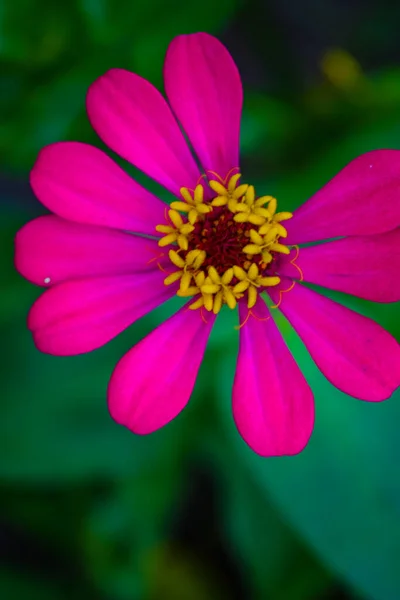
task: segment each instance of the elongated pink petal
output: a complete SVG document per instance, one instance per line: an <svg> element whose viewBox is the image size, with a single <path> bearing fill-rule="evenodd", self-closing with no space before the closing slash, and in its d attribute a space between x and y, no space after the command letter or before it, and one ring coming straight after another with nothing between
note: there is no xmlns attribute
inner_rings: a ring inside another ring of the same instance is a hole
<svg viewBox="0 0 400 600"><path fill-rule="evenodd" d="M301 270L305 281L350 294L376 302L395 302L400 300L400 228L393 231L373 236L350 237L310 247L301 248L295 262L297 269L290 262L293 258L294 252L282 262L279 270L280 274L299 279Z"/></svg>
<svg viewBox="0 0 400 600"><path fill-rule="evenodd" d="M91 85L87 97L87 111L93 127L104 142L117 153L164 186L177 196L181 187L194 188L201 174L198 169L176 121L166 101L157 89L147 81L139 76L123 69L111 69Z"/></svg>
<svg viewBox="0 0 400 600"><path fill-rule="evenodd" d="M344 392L359 399L371 401L387 400L400 383L400 347L394 338L379 325L370 319L351 310L297 283L290 292L281 294L281 302L279 307L300 336L318 367L331 383ZM271 288L270 295L275 302L279 302L279 292Z"/></svg>
<svg viewBox="0 0 400 600"><path fill-rule="evenodd" d="M135 321L155 308L173 295L175 290L170 286L166 287L163 283L164 274L157 271L135 275L127 275L68 281L57 285L44 292L32 306L28 319L28 326L33 334L34 341L39 350L50 354L63 356L84 353L96 349L112 339Z"/></svg>
<svg viewBox="0 0 400 600"><path fill-rule="evenodd" d="M301 452L306 445L312 432L314 421L314 408L313 395L311 390L285 343L270 314L263 300L259 299L252 312L255 316L248 317L248 308L240 303L239 310L241 323L245 322L240 331L240 345L233 391L233 413L235 422L240 433L245 441L254 451L263 456L293 455Z"/></svg>
<svg viewBox="0 0 400 600"><path fill-rule="evenodd" d="M117 365L110 381L108 392L109 409L113 418L137 434L148 434L162 427L178 415L186 405L192 392L211 329L215 319L214 315L207 314L207 324L203 321L200 312L188 310L186 306L157 328L128 352Z"/></svg>
<svg viewBox="0 0 400 600"><path fill-rule="evenodd" d="M36 284L50 286L68 279L135 273L160 268L165 262L164 254L158 246L156 241L119 231L97 226L74 223L52 215L46 215L29 222L17 233L16 242L15 264L18 271L29 280Z"/></svg>
<svg viewBox="0 0 400 600"><path fill-rule="evenodd" d="M377 234L397 228L400 224L400 203L399 199L400 177L400 150L376 150L362 155L352 161L310 199L295 211L293 218L286 223L288 232L287 243L298 244L344 236Z"/></svg>
<svg viewBox="0 0 400 600"><path fill-rule="evenodd" d="M164 68L165 89L172 108L187 134L205 170L212 170L224 178L231 169L239 166L239 133L243 96L241 80L237 67L227 49L214 37L206 33L177 36L171 43L167 52Z"/></svg>
<svg viewBox="0 0 400 600"><path fill-rule="evenodd" d="M153 235L158 235L155 231L155 226L165 221L166 204L161 201L129 177L115 162L99 149L83 143L75 142L60 142L48 146L42 149L32 170L30 179L33 190L40 201L50 210L63 218L78 222L105 226Z"/></svg>

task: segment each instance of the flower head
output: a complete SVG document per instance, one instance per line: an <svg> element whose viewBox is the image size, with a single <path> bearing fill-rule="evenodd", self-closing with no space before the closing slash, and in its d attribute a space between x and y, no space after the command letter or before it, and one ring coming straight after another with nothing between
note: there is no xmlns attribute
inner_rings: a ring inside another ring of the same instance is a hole
<svg viewBox="0 0 400 600"><path fill-rule="evenodd" d="M302 285L305 281L382 303L400 300L400 206L399 195L400 151L393 150L373 151L357 158L293 214L281 209L273 196L258 196L254 186L242 180L239 165L239 134L243 92L237 68L225 47L210 35L203 33L175 37L168 49L163 73L168 102L151 84L135 74L115 68L99 78L88 91L87 110L94 129L109 147L155 180L177 197L169 207L133 180L103 152L91 146L75 142L54 143L41 151L31 174L31 185L38 198L53 214L33 220L18 232L16 242L16 268L32 282L49 288L34 304L27 320L38 349L60 356L87 352L100 347L145 314L175 294L185 303L180 310L136 345L119 362L111 378L108 393L110 411L115 420L139 434L149 433L168 423L184 408L190 397L213 323L222 309L239 310L240 345L233 394L233 417L244 440L261 456L294 454L305 448L314 424L313 394L277 329L262 295L268 295L295 328L320 370L337 388L359 399L378 401L389 397L400 383L400 349L394 338L376 323ZM174 114L188 137L201 169L185 140Z"/></svg>
<svg viewBox="0 0 400 600"><path fill-rule="evenodd" d="M177 248L169 250L168 255L174 270L163 280L167 286L179 280L178 297L197 297L188 307L193 310L204 307L206 311L218 314L224 304L235 310L238 301L246 297L249 310L256 304L258 293L269 287L279 285L280 279L275 273L277 264L273 257L279 253L290 254L289 248L278 241L287 236L287 232L280 222L292 217L291 213L276 213L276 200L271 197L256 198L254 187L239 183L240 172L219 181L214 179L208 180L211 197L206 204L203 200L205 191L202 184L197 185L192 194L185 188L181 188L181 195L186 202L173 202L168 213L169 225L157 225L156 230L165 234L158 243L161 248L176 243ZM189 219L185 222L179 211Z"/></svg>

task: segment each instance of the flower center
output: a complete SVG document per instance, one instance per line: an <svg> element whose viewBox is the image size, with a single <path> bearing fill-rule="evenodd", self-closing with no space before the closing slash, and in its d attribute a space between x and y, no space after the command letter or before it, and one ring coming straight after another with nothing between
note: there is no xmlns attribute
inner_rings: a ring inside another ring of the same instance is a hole
<svg viewBox="0 0 400 600"><path fill-rule="evenodd" d="M202 307L217 314L225 303L231 310L236 307L237 301L246 297L248 309L255 305L258 294L269 287L278 285L281 279L276 275L277 259L280 254L289 254L289 248L280 241L287 237L287 231L281 223L293 216L288 212L276 212L277 200L270 196L256 197L254 186L239 183L241 173L237 173L224 181L211 178L208 183L214 195L210 200L205 200L203 184L198 184L195 189L181 188L182 201L173 202L168 213L168 224L156 226L156 230L165 234L159 241L159 247L171 246L168 253L173 269L164 280L165 286L179 281L178 297L197 297L188 308L195 309Z"/></svg>

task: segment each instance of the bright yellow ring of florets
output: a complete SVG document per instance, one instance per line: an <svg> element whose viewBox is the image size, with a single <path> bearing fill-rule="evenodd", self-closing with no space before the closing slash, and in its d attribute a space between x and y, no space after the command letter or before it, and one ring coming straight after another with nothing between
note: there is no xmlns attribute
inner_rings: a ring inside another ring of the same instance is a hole
<svg viewBox="0 0 400 600"><path fill-rule="evenodd" d="M157 225L156 230L165 235L159 241L159 247L171 246L168 253L173 269L164 280L165 286L179 281L178 297L198 297L188 308L195 309L202 307L217 314L225 303L231 309L236 308L237 302L247 294L247 305L249 309L255 305L259 292L280 283L280 276L266 274L276 253L290 254L290 248L281 242L288 236L282 222L293 217L290 212L277 212L277 200L271 196L256 197L254 187L246 184L238 185L241 175L237 173L226 182L211 179L208 183L215 196L209 201L205 201L203 184L199 184L192 190L181 188L182 200L173 202L168 213L169 225ZM227 240L228 253L230 245L235 247L236 259L231 253L225 257L223 243L212 242L219 237Z"/></svg>

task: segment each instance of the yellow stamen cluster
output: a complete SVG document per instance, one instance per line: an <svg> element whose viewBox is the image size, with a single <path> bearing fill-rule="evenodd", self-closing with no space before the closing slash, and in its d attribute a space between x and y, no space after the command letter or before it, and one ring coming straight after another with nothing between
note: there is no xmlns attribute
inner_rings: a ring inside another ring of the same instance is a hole
<svg viewBox="0 0 400 600"><path fill-rule="evenodd" d="M240 177L239 173L230 177L226 185L223 181L209 180L209 186L216 195L209 201L204 201L204 187L200 184L193 190L181 189L182 201L173 202L168 213L169 224L156 226L156 230L166 235L158 241L161 247L175 245L167 253L174 269L164 280L165 286L179 281L178 297L197 297L188 308L195 309L202 307L217 314L225 303L231 310L236 307L238 301L246 295L249 310L256 304L258 294L266 288L278 285L280 280L273 267L275 257L281 254L289 254L290 249L279 240L287 238L287 232L281 222L291 218L293 214L286 212L276 212L277 200L270 196L256 197L254 187L246 184L238 185Z"/></svg>
<svg viewBox="0 0 400 600"><path fill-rule="evenodd" d="M264 209L269 213L267 220L259 227L257 232L254 228L250 230L250 239L252 243L248 244L244 247L243 251L252 256L261 254L263 263L268 265L273 259L272 251L289 255L290 251L286 245L282 244L277 241L280 238L287 238L287 232L280 222L292 218L292 214L287 212L275 213L276 207L276 198L271 198L268 202L268 209Z"/></svg>
<svg viewBox="0 0 400 600"><path fill-rule="evenodd" d="M177 211L180 211L184 213L188 213L188 220L190 224L194 224L199 216L206 214L212 211L212 207L204 204L204 187L199 183L194 190L193 196L187 188L182 188L180 190L185 202L177 201L171 203L171 208Z"/></svg>
<svg viewBox="0 0 400 600"><path fill-rule="evenodd" d="M180 291L186 295L186 293L189 288L192 278L198 271L204 261L206 254L205 252L197 249L189 251L184 259L176 250L169 250L169 257L173 265L175 265L179 270L172 273L164 280L165 284L168 285L176 281L180 280Z"/></svg>
<svg viewBox="0 0 400 600"><path fill-rule="evenodd" d="M236 187L241 175L238 173L231 177L227 186L226 187L216 180L211 180L209 184L212 190L218 194L211 202L211 206L219 207L227 205L229 210L233 213L234 212L239 200L246 192L249 186L247 184L243 184Z"/></svg>
<svg viewBox="0 0 400 600"><path fill-rule="evenodd" d="M233 289L237 293L241 293L247 290L248 292L248 308L252 308L256 303L258 292L258 288L263 287L271 287L280 284L280 278L276 276L262 276L259 272L259 268L256 263L252 263L247 271L240 267L234 265L233 270L234 274L238 280L238 282Z"/></svg>
<svg viewBox="0 0 400 600"><path fill-rule="evenodd" d="M180 214L174 210L168 210L168 216L171 222L171 226L161 225L156 226L156 231L167 234L159 240L159 246L163 247L171 244L177 242L180 249L183 250L188 250L188 236L195 228L189 223L184 223Z"/></svg>

